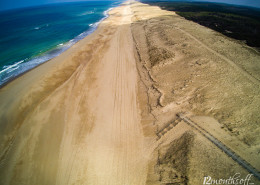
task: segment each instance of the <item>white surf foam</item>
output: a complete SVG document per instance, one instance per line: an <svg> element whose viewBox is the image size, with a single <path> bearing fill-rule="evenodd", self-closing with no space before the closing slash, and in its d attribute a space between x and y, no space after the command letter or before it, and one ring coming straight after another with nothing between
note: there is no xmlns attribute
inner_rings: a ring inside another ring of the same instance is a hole
<svg viewBox="0 0 260 185"><path fill-rule="evenodd" d="M11 65L5 66L3 68L0 72L0 86L14 78L27 71L51 59L58 56L80 40L84 38L88 35L95 31L99 24L109 16L108 12L112 10L115 7L113 7L103 12L104 17L98 21L94 23L89 24L90 28L86 31L80 34L66 43L64 43L58 44L56 48L38 56L28 59L22 60ZM40 27L36 27L33 29L40 29ZM49 26L48 24L45 26Z"/></svg>

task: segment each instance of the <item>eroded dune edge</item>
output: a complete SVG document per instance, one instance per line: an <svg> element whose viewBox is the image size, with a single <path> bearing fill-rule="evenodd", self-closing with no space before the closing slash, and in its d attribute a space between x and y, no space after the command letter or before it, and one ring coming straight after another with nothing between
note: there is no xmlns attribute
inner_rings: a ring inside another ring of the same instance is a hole
<svg viewBox="0 0 260 185"><path fill-rule="evenodd" d="M68 184L106 185L179 184L202 184L205 176L210 176L215 179L224 179L239 173L243 179L249 173L196 130L175 115L181 113L193 121L235 152L259 171L260 135L259 125L260 86L259 65L260 54L240 43L190 21L184 19L174 13L134 1L128 1L110 12L110 17L103 21L96 31L59 56L16 79L0 89L0 184L30 184L34 185L51 184L63 185ZM259 182L253 176L251 182Z"/></svg>

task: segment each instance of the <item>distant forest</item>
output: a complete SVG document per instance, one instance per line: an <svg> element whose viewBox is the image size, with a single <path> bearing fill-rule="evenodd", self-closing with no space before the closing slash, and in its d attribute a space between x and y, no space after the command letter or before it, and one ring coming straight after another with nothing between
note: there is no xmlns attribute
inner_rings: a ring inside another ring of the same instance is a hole
<svg viewBox="0 0 260 185"><path fill-rule="evenodd" d="M248 45L252 47L260 48L260 8L247 7L243 6L233 5L218 3L197 2L175 1L145 0L141 0L141 2L153 5L159 6L163 9L171 11L175 11L178 15L212 29L232 38L243 41Z"/></svg>

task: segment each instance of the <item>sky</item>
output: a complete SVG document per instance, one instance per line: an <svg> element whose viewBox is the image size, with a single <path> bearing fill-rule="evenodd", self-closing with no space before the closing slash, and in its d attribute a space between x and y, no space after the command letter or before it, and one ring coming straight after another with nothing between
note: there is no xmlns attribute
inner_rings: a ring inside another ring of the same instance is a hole
<svg viewBox="0 0 260 185"><path fill-rule="evenodd" d="M204 2L204 1L207 2L213 2L226 3L231 4L242 5L254 7L260 8L260 0L198 0Z"/></svg>
<svg viewBox="0 0 260 185"><path fill-rule="evenodd" d="M3 10L18 8L26 7L31 6L35 6L53 3L70 2L74 2L79 1L81 0L0 0L0 11ZM233 4L244 5L249 6L256 7L260 8L260 0L200 0L198 1L216 2L226 3ZM90 0L86 0L84 1L88 1ZM99 0L95 0L93 1L97 1ZM190 0L193 1L195 0Z"/></svg>

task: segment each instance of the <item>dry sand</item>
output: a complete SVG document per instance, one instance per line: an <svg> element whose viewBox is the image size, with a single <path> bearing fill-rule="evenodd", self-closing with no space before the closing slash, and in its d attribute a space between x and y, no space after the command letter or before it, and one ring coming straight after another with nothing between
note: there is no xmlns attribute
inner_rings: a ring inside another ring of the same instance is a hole
<svg viewBox="0 0 260 185"><path fill-rule="evenodd" d="M0 184L9 185L50 185L54 184L61 185L71 184L80 185L121 185L202 184L204 176L210 175L214 178L226 178L240 172L243 178L249 173L241 167L213 144L182 121L181 121L158 141L156 132L176 118L176 113L183 112L224 143L259 170L260 137L259 120L260 91L259 84L260 54L240 43L180 17L173 12L164 11L157 7L153 7L133 1L129 1L121 6L110 11L110 17L101 23L96 31L59 56L16 79L0 89ZM254 178L252 182L259 183Z"/></svg>

